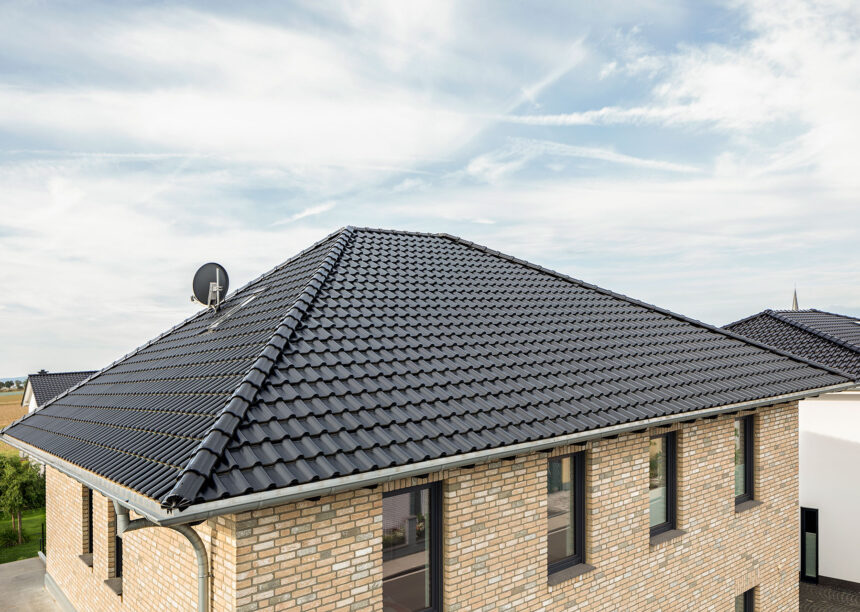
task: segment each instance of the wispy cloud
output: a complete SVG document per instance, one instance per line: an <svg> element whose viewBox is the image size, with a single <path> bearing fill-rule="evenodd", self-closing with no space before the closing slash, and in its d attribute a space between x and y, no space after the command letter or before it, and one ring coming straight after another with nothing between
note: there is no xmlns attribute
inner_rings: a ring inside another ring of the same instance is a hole
<svg viewBox="0 0 860 612"><path fill-rule="evenodd" d="M335 202L327 202L318 205L306 208L286 218L274 222L273 225L283 225L295 222L295 221L309 217L321 214L330 210L335 206Z"/></svg>
<svg viewBox="0 0 860 612"><path fill-rule="evenodd" d="M593 160L645 169L682 173L691 173L699 171L695 166L622 154L608 149L571 145L557 142L518 138L514 138L502 149L479 155L470 161L466 167L466 173L472 177L491 182L498 180L505 176L521 170L533 161L544 158L570 157Z"/></svg>

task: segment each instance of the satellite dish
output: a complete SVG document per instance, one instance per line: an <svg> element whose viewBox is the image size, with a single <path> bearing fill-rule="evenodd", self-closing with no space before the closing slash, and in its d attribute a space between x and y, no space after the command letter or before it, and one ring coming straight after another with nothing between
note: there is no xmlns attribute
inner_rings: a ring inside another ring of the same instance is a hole
<svg viewBox="0 0 860 612"><path fill-rule="evenodd" d="M198 269L193 278L193 295L191 299L200 303L217 311L227 294L229 287L229 277L224 267L216 263L211 262L205 264Z"/></svg>

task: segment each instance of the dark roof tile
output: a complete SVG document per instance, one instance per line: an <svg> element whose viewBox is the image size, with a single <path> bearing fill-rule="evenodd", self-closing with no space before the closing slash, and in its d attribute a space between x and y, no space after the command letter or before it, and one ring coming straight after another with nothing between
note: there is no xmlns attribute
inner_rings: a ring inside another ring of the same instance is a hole
<svg viewBox="0 0 860 612"><path fill-rule="evenodd" d="M221 312L225 313L254 293L258 297L229 315L201 312L5 430L6 434L174 507L525 442L702 408L760 399L847 382L844 377L747 342L719 330L449 236L346 228L230 295Z"/></svg>
<svg viewBox="0 0 860 612"><path fill-rule="evenodd" d="M848 316L812 309L795 311L781 311L767 310L747 318L725 325L725 329L762 343L847 373L855 379L860 379L860 319Z"/></svg>

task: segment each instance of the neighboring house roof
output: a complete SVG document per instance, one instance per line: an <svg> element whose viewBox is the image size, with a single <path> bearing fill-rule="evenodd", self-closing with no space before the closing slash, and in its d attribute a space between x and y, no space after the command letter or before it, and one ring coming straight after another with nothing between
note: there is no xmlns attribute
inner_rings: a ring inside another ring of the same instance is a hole
<svg viewBox="0 0 860 612"><path fill-rule="evenodd" d="M733 332L797 355L849 373L856 379L860 379L860 319L814 309L804 310L768 310L724 326Z"/></svg>
<svg viewBox="0 0 860 612"><path fill-rule="evenodd" d="M447 235L344 228L229 296L219 314L204 310L110 366L40 410L6 428L5 435L59 457L172 508L496 448L637 421L849 383L843 375L743 340L732 334Z"/></svg>
<svg viewBox="0 0 860 612"><path fill-rule="evenodd" d="M28 381L38 406L42 406L62 393L81 382L90 376L96 373L96 371L64 372L47 372L43 370L38 373L28 375Z"/></svg>

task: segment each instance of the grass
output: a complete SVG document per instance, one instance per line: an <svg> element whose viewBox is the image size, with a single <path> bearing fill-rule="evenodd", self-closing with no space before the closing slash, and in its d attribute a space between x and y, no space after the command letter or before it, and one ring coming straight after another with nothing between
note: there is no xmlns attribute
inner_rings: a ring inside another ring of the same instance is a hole
<svg viewBox="0 0 860 612"><path fill-rule="evenodd" d="M41 527L45 520L45 508L23 512L22 518L22 527L25 534L29 537L29 541L21 545L8 548L0 548L0 564L33 557L37 555L39 548L39 540L41 533ZM21 406L23 391L0 392L0 429L27 413L27 408ZM18 451L5 443L0 442L0 454L18 457ZM0 520L0 527L15 526L13 521L7 516L2 516Z"/></svg>
<svg viewBox="0 0 860 612"><path fill-rule="evenodd" d="M41 533L41 527L45 520L45 508L34 510L30 510L23 513L22 518L22 525L24 533L29 537L29 541L21 545L8 548L0 548L0 564L29 558L37 556L39 548L39 540ZM13 522L5 515L0 522L0 527L5 527L12 526Z"/></svg>
<svg viewBox="0 0 860 612"><path fill-rule="evenodd" d="M8 392L0 393L0 429L27 413L27 407L21 406L23 395L23 391ZM18 451L5 443L0 442L0 454L14 456L18 456Z"/></svg>

